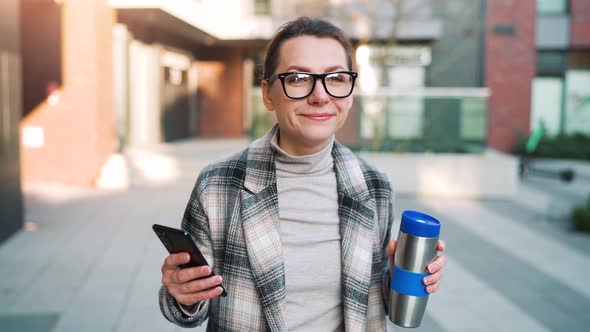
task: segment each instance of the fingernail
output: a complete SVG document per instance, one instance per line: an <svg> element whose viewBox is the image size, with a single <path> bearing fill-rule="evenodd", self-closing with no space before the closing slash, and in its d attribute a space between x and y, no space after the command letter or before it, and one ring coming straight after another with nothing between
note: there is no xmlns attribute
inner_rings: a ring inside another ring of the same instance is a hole
<svg viewBox="0 0 590 332"><path fill-rule="evenodd" d="M217 287L216 289L216 293L219 294L220 294L224 291L223 290L221 287Z"/></svg>
<svg viewBox="0 0 590 332"><path fill-rule="evenodd" d="M208 274L212 273L211 272L211 271L210 267L207 266L203 268L203 273Z"/></svg>
<svg viewBox="0 0 590 332"><path fill-rule="evenodd" d="M429 283L429 279L426 277L427 278L423 278L423 283L426 285L430 284Z"/></svg>
<svg viewBox="0 0 590 332"><path fill-rule="evenodd" d="M432 287L428 286L427 288L426 286L426 292L431 293L432 291Z"/></svg>
<svg viewBox="0 0 590 332"><path fill-rule="evenodd" d="M429 265L427 268L429 273L433 273L434 267L433 269L433 265Z"/></svg>
<svg viewBox="0 0 590 332"><path fill-rule="evenodd" d="M222 281L222 277L221 276L217 276L216 279L217 282L221 283Z"/></svg>

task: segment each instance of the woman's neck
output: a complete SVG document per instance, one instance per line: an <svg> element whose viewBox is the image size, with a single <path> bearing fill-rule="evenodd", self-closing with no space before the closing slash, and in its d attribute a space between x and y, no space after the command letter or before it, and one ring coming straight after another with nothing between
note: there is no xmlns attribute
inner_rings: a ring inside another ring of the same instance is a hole
<svg viewBox="0 0 590 332"><path fill-rule="evenodd" d="M317 153L322 150L327 146L332 143L333 136L324 141L313 144L306 145L304 144L293 144L296 143L284 137L279 130L277 134L277 139L279 147L290 155L295 156L300 156L311 155Z"/></svg>

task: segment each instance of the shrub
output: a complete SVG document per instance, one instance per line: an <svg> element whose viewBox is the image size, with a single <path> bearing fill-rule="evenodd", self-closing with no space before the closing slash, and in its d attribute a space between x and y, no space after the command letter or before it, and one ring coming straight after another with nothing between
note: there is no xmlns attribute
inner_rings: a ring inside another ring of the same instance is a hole
<svg viewBox="0 0 590 332"><path fill-rule="evenodd" d="M574 229L578 231L586 232L590 232L590 195L586 206L582 206L574 208L572 215Z"/></svg>
<svg viewBox="0 0 590 332"><path fill-rule="evenodd" d="M575 159L580 160L590 160L590 136L579 134L572 135L561 135L553 137L543 136L535 150L531 154L531 156L539 158ZM521 134L517 136L519 142L515 150L515 153L522 154L526 151L525 149L526 143L528 138Z"/></svg>
<svg viewBox="0 0 590 332"><path fill-rule="evenodd" d="M574 209L573 216L574 229L578 231L586 232L590 232L590 210L586 207L579 207Z"/></svg>

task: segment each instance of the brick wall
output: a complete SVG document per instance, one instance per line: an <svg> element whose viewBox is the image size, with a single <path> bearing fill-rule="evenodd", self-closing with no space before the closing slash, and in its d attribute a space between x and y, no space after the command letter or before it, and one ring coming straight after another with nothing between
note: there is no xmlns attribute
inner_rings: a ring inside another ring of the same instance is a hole
<svg viewBox="0 0 590 332"><path fill-rule="evenodd" d="M590 48L590 1L586 0L571 0L570 4L571 8L571 43L573 47L577 47Z"/></svg>
<svg viewBox="0 0 590 332"><path fill-rule="evenodd" d="M62 45L61 26L61 19L62 7L51 1L42 2L36 1L21 1L20 8L22 13L20 34L22 43L23 69L23 115L26 115L46 99L49 84L62 85L62 77L61 49ZM38 54L43 54L42 58Z"/></svg>
<svg viewBox="0 0 590 332"><path fill-rule="evenodd" d="M516 144L518 133L528 134L530 129L531 83L535 75L536 48L535 43L535 0L491 0L487 2L485 56L485 85L492 91L488 103L488 125L487 142L490 147L506 152L511 152Z"/></svg>
<svg viewBox="0 0 590 332"><path fill-rule="evenodd" d="M42 128L44 135L43 146L32 147L23 140L22 153L22 175L24 183L51 182L89 186L93 185L109 155L116 150L117 142L113 110L112 83L112 38L113 12L103 0L64 2L62 13L62 53L63 83L56 95L59 99L54 103L43 101L32 110L21 122L21 130L23 134L28 128ZM40 48L32 55L23 59L25 64L32 62L45 50Z"/></svg>
<svg viewBox="0 0 590 332"><path fill-rule="evenodd" d="M336 137L340 143L346 145L350 147L355 147L361 144L360 139L358 134L359 130L359 115L360 109L355 102L349 112L348 117L346 121L338 132L336 133Z"/></svg>
<svg viewBox="0 0 590 332"><path fill-rule="evenodd" d="M199 137L244 137L243 122L243 56L241 49L219 49L217 61L198 61L199 73L198 100L199 126Z"/></svg>
<svg viewBox="0 0 590 332"><path fill-rule="evenodd" d="M357 98L353 99L353 104L349 112L347 120L336 134L336 138L340 143L350 147L355 147L359 146L361 142L359 137L360 125L359 117L360 108L359 103L361 98ZM353 45L352 58L353 67L352 70L358 72L360 71L356 64L356 50L358 47L358 45ZM358 79L355 84L355 91L359 91Z"/></svg>

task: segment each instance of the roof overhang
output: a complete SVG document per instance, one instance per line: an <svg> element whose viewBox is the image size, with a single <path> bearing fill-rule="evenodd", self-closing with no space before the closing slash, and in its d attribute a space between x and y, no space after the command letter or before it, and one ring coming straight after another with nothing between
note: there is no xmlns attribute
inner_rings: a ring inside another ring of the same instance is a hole
<svg viewBox="0 0 590 332"><path fill-rule="evenodd" d="M269 16L224 16L224 13L215 13L195 0L109 0L110 7L118 10L124 24L126 20L143 23L155 28L173 32L187 37L192 40L197 39L208 44L228 44L245 43L269 40L280 25L287 21L283 19L276 19ZM379 20L378 25L370 21L366 16L360 15L357 19L347 20L331 17L326 18L339 26L354 40L391 40L391 33L396 30L396 39L404 41L426 41L439 39L442 34L442 22L438 19L414 19L408 18L401 21L394 28L393 20L385 19Z"/></svg>
<svg viewBox="0 0 590 332"><path fill-rule="evenodd" d="M166 12L156 8L138 8L130 9L126 8L117 10L117 16L118 22L133 26L146 26L153 30L164 32L169 32L182 37L188 40L210 45L217 42L218 39L208 33L189 24Z"/></svg>
<svg viewBox="0 0 590 332"><path fill-rule="evenodd" d="M172 27L181 29L184 33L188 32L193 33L199 32L205 39L220 40L245 40L270 39L274 31L272 19L268 17L249 16L241 17L225 17L220 13L213 13L197 1L185 0L109 0L109 6L138 20L142 20L147 23L160 25L164 28Z"/></svg>

